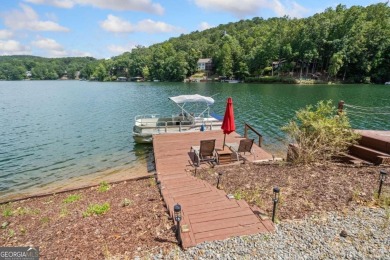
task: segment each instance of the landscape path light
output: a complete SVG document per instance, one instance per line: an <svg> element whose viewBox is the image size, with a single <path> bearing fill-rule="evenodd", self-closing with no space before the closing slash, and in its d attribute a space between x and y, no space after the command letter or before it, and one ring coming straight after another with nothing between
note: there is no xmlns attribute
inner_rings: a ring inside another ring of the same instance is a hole
<svg viewBox="0 0 390 260"><path fill-rule="evenodd" d="M159 190L160 195L162 195L161 190L161 181L159 180L157 180L157 186Z"/></svg>
<svg viewBox="0 0 390 260"><path fill-rule="evenodd" d="M220 172L218 174L217 187L218 190L219 188L220 180L223 174L224 173Z"/></svg>
<svg viewBox="0 0 390 260"><path fill-rule="evenodd" d="M378 194L378 198L380 197L382 188L383 182L386 180L387 176L388 173L384 170L380 170L380 174L379 179L380 179L379 184Z"/></svg>
<svg viewBox="0 0 390 260"><path fill-rule="evenodd" d="M273 209L272 218L272 222L275 222L275 219L276 207L279 200L280 190L278 187L274 187L273 190L273 196L274 194L273 201Z"/></svg>
<svg viewBox="0 0 390 260"><path fill-rule="evenodd" d="M174 207L174 217L177 224L176 231L176 236L178 240L179 245L181 245L182 241L181 240L180 228L180 224L182 217L181 206L178 204L177 203Z"/></svg>

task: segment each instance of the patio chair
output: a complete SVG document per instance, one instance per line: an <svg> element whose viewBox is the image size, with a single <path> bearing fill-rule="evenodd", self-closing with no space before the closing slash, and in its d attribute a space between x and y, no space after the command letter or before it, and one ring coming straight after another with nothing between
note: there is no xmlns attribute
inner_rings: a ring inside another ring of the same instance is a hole
<svg viewBox="0 0 390 260"><path fill-rule="evenodd" d="M194 152L194 161L197 161L197 166L200 166L200 163L203 162L208 161L215 162L216 160L215 141L217 140L213 139L210 139L212 140L201 140L200 142L200 146L192 146L190 150Z"/></svg>
<svg viewBox="0 0 390 260"><path fill-rule="evenodd" d="M240 157L244 159L241 154L243 153L245 155L247 152L251 154L255 157L254 153L252 152L253 142L254 144L254 139L241 139L239 144L235 143L226 143L225 145L229 147L236 155L237 157L237 161L241 160L240 159Z"/></svg>

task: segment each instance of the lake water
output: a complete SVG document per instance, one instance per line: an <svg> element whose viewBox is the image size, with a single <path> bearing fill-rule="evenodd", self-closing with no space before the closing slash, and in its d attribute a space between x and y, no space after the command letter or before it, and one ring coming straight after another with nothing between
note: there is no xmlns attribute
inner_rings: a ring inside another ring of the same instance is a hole
<svg viewBox="0 0 390 260"><path fill-rule="evenodd" d="M0 81L0 198L37 189L42 190L51 185L67 186L90 177L93 182L97 176L126 177L147 174L147 159L152 147L148 145L139 145L134 143L131 135L134 118L137 114L149 113L172 114L177 112L176 105L169 101L167 97L185 94L199 94L207 96L213 96L216 101L213 111L221 115L224 113L226 98L230 96L233 98L237 132L243 135L243 125L246 121L263 134L265 149L284 157L286 145L286 138L280 127L286 124L294 115L296 110L310 104L315 104L320 100L332 99L337 107L338 100L343 100L348 104L366 107L386 107L389 113L390 99L390 87L375 85L318 85L312 86L248 84L196 83L107 83L76 81L30 81L10 82ZM385 130L390 130L390 113L375 114L361 113L350 116L353 128Z"/></svg>

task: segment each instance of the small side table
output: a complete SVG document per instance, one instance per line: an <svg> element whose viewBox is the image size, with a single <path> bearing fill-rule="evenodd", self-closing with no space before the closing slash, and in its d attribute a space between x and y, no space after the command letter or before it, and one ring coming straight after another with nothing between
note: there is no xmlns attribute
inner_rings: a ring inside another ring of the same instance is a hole
<svg viewBox="0 0 390 260"><path fill-rule="evenodd" d="M232 151L226 147L225 148L224 150L220 149L216 149L217 157L218 157L217 160L218 164L230 164L231 162Z"/></svg>

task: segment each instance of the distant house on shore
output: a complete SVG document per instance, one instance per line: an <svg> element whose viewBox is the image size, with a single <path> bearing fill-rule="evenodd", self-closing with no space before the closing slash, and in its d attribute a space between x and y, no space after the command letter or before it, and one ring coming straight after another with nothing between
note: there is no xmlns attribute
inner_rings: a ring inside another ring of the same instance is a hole
<svg viewBox="0 0 390 260"><path fill-rule="evenodd" d="M198 71L203 71L207 73L207 75L211 74L213 70L213 63L211 58L200 58L197 63L197 67Z"/></svg>
<svg viewBox="0 0 390 260"><path fill-rule="evenodd" d="M117 81L123 82L127 81L127 77L119 77L118 76Z"/></svg>

